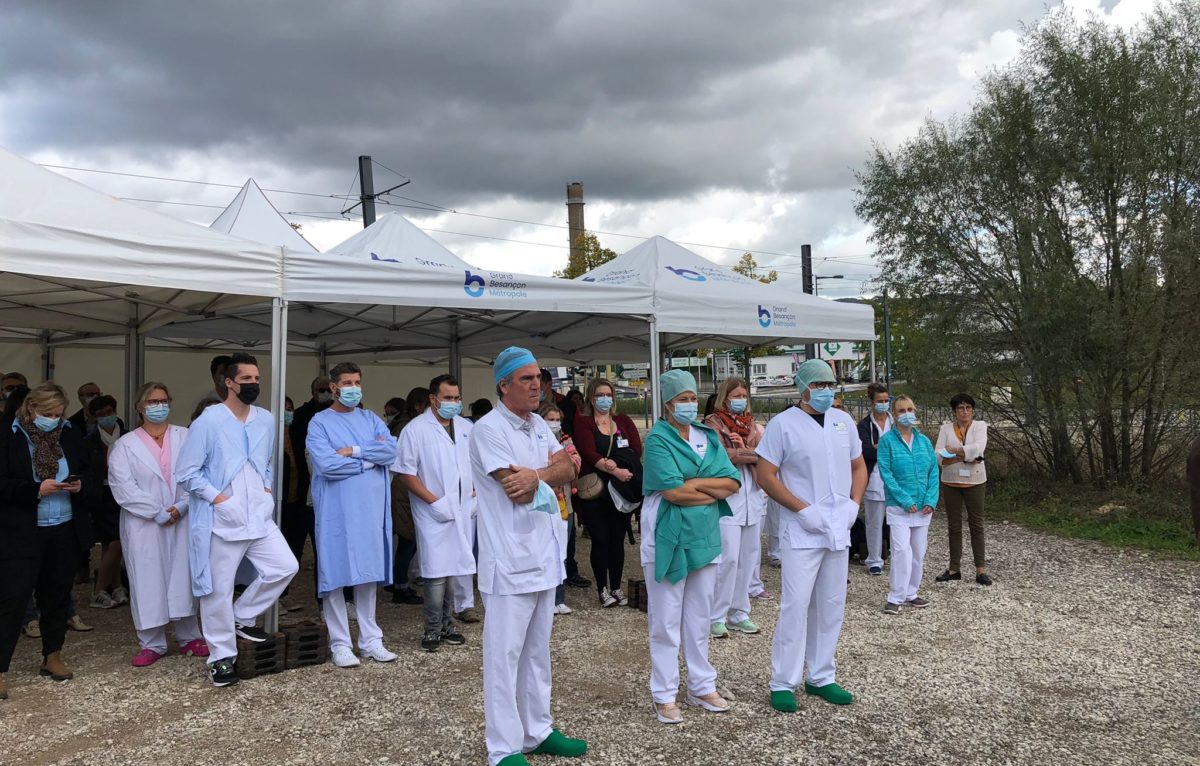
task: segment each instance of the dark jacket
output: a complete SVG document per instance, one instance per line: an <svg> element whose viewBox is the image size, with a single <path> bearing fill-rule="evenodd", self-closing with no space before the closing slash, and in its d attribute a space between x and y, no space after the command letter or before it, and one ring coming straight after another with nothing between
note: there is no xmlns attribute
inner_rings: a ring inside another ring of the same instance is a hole
<svg viewBox="0 0 1200 766"><path fill-rule="evenodd" d="M877 446L882 434L870 413L858 423L858 434L862 444L862 455L866 464L868 475L872 472L877 462Z"/></svg>
<svg viewBox="0 0 1200 766"><path fill-rule="evenodd" d="M32 458L28 438L8 420L0 424L0 556L15 558L30 558L36 543L38 495L40 482L34 479ZM59 441L70 473L81 476L81 492L71 495L74 531L81 553L89 550L93 541L92 523L87 510L95 489L87 474L87 466L82 439L75 427L65 426Z"/></svg>
<svg viewBox="0 0 1200 766"><path fill-rule="evenodd" d="M77 432L81 438L85 438L89 435L85 411L82 407L67 420ZM118 428L122 434L127 432L126 426L122 419L118 418Z"/></svg>
<svg viewBox="0 0 1200 766"><path fill-rule="evenodd" d="M596 472L595 464L605 457L600 451L596 442L597 427L593 417L580 414L574 418L572 437L583 462L579 474L581 476ZM619 414L612 417L620 434L629 440L629 446L639 460L642 455L642 441L637 427L628 416ZM608 478L608 474L601 473L602 478ZM633 466L622 466L632 470Z"/></svg>
<svg viewBox="0 0 1200 766"><path fill-rule="evenodd" d="M311 475L308 461L306 457L306 442L309 426L312 419L317 413L332 406L332 401L325 403L319 403L315 399L311 399L294 410L293 421L288 430L297 466L297 493L301 502L306 502L311 482Z"/></svg>
<svg viewBox="0 0 1200 766"><path fill-rule="evenodd" d="M92 489L89 495L92 506L93 513L99 512L110 518L119 518L120 507L107 485L108 471L108 449L100 435L99 429L83 438L84 457L87 473ZM128 433L123 424L118 421L118 433L122 436Z"/></svg>

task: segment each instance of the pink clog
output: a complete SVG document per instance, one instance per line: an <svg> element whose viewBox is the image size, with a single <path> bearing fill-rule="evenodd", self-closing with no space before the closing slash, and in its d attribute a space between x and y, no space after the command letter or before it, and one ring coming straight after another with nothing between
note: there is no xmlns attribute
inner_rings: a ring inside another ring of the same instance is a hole
<svg viewBox="0 0 1200 766"><path fill-rule="evenodd" d="M190 641L186 644L179 646L182 655L196 657L209 657L209 650L206 642L202 639L197 638Z"/></svg>
<svg viewBox="0 0 1200 766"><path fill-rule="evenodd" d="M163 656L151 649L142 649L139 653L134 656L131 662L132 667L147 667L153 664Z"/></svg>

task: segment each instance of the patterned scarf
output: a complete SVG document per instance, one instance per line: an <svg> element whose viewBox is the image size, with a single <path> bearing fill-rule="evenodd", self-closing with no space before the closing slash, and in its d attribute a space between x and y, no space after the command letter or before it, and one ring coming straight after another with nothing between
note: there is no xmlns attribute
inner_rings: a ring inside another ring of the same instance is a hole
<svg viewBox="0 0 1200 766"><path fill-rule="evenodd" d="M742 438L748 448L756 447L758 441L756 431L753 427L754 420L752 414L746 413L736 415L725 409L720 409L717 413L725 430L736 434Z"/></svg>
<svg viewBox="0 0 1200 766"><path fill-rule="evenodd" d="M39 480L54 479L58 476L59 462L63 457L63 451L59 442L63 427L63 422L60 418L59 426L49 433L43 432L34 425L32 421L23 415L21 419L21 425L34 447L34 465L35 473Z"/></svg>

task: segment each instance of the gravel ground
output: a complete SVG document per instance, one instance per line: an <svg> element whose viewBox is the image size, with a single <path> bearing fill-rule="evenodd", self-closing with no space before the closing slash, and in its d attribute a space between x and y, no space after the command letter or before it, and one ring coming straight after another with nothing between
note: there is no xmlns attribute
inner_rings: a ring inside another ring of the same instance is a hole
<svg viewBox="0 0 1200 766"><path fill-rule="evenodd" d="M990 528L989 552L997 582L989 590L967 582L933 586L948 554L944 526L936 519L926 569L931 608L890 617L880 614L887 583L854 566L839 656L839 681L858 696L854 705L841 709L802 695L798 714L778 715L766 703L770 643L778 602L755 601L754 616L764 634L713 641L712 652L722 685L738 697L732 712L716 716L688 708L682 726L659 726L650 711L645 616L633 609L599 610L591 591L569 590L573 615L558 617L553 641L555 721L568 735L586 737L591 750L578 764L831 764L1200 764L1200 712L1195 685L1200 675L1200 564L1152 560L1146 555L1051 537L1003 523ZM469 644L428 654L419 651L420 607L380 603L380 618L389 646L402 655L397 663L340 670L331 665L288 671L217 691L208 685L202 661L171 656L143 671L127 666L135 647L127 609L82 611L98 630L69 636L66 654L78 677L62 685L35 676L39 643L22 638L9 678L11 699L0 703L0 764L484 764L479 624L464 627ZM763 567L768 589L778 594L779 569ZM581 540L579 559L587 575L587 541ZM636 563L636 551L629 548L627 575ZM311 585L311 573L301 572L298 586Z"/></svg>

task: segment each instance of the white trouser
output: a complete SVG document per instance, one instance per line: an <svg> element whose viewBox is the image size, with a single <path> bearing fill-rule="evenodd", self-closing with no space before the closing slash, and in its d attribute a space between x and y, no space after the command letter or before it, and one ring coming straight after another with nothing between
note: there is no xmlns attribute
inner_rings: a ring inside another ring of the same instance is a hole
<svg viewBox="0 0 1200 766"><path fill-rule="evenodd" d="M136 629L136 633L141 649L150 649L161 655L167 654L167 624L144 629ZM173 620L176 642L181 646L201 637L197 621L195 615Z"/></svg>
<svg viewBox="0 0 1200 766"><path fill-rule="evenodd" d="M664 704L676 701L680 684L679 655L681 642L687 667L687 688L694 696L703 696L716 691L717 672L709 660L708 646L718 565L711 564L690 573L675 585L665 579L661 582L655 581L655 564L643 566L648 600L648 623L651 664L650 688L654 702Z"/></svg>
<svg viewBox="0 0 1200 766"><path fill-rule="evenodd" d="M755 566L760 554L761 541L757 526L741 526L729 524L720 524L722 546L721 561L718 566L716 587L711 622L726 622L737 623L749 619L751 609L750 596L750 584Z"/></svg>
<svg viewBox="0 0 1200 766"><path fill-rule="evenodd" d="M883 527L885 516L885 500L864 499L864 505L865 527L868 553L865 565L869 568L883 565Z"/></svg>
<svg viewBox="0 0 1200 766"><path fill-rule="evenodd" d="M453 593L454 611L456 614L475 606L474 595L474 575L462 575L448 578L451 582Z"/></svg>
<svg viewBox="0 0 1200 766"><path fill-rule="evenodd" d="M899 604L916 598L923 575L923 565L928 542L928 525L914 526L895 524L889 526L891 543L891 569L889 574L890 586L887 602Z"/></svg>
<svg viewBox="0 0 1200 766"><path fill-rule="evenodd" d="M376 605L378 584L373 582L353 586L353 599L355 606L359 634L358 641L358 649L366 651L382 646L383 634L376 620ZM334 588L322 601L323 616L328 628L330 650L340 646L350 648L352 645L347 608L343 588Z"/></svg>
<svg viewBox="0 0 1200 766"><path fill-rule="evenodd" d="M203 634L210 650L209 663L236 658L237 650L234 624L251 625L281 596L298 569L297 561L277 527L272 522L266 536L252 540L226 541L214 535L211 540L210 555L210 569L213 591L199 600ZM242 558L248 558L258 574L235 602L233 598L234 579Z"/></svg>
<svg viewBox="0 0 1200 766"><path fill-rule="evenodd" d="M766 530L768 537L768 557L773 561L777 561L781 560L779 531L780 521L779 513L781 508L774 502L768 502L766 510L765 519Z"/></svg>
<svg viewBox="0 0 1200 766"><path fill-rule="evenodd" d="M544 741L552 732L550 636L553 624L555 588L532 593L508 595L482 594L486 612L483 622L483 672L485 736L490 766L512 754L531 751Z"/></svg>
<svg viewBox="0 0 1200 766"><path fill-rule="evenodd" d="M782 588L779 619L772 644L772 666L771 691L796 691L804 679L804 663L808 663L808 682L815 686L823 686L836 680L835 652L843 621L847 587L849 549L835 551L821 548L809 549L795 549L784 547L782 562Z"/></svg>

